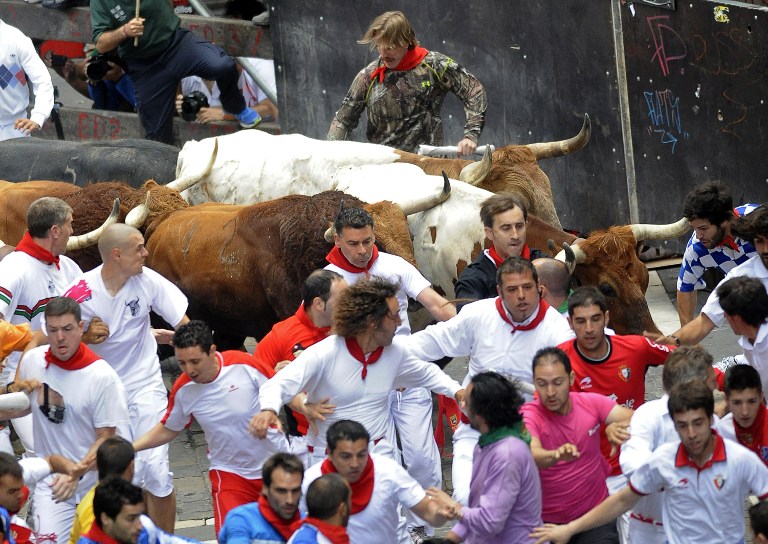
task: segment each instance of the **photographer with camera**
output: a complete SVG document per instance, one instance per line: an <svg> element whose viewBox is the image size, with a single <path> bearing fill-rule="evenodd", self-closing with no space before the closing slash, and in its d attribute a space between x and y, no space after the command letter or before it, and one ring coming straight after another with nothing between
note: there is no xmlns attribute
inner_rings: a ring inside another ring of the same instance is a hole
<svg viewBox="0 0 768 544"><path fill-rule="evenodd" d="M29 136L32 131L39 130L52 111L54 100L54 91L50 75L45 65L33 46L32 41L18 29L0 20L0 65L6 74L0 81L0 141L20 137ZM30 82L35 96L35 102L30 115L26 116L29 103L29 86Z"/></svg>
<svg viewBox="0 0 768 544"><path fill-rule="evenodd" d="M89 56L84 65L84 69L87 80L88 93L94 102L93 107L97 109L132 112L136 110L136 99L132 81L124 69L122 61L113 52L105 54L97 54ZM89 48L95 52L93 45Z"/></svg>
<svg viewBox="0 0 768 544"><path fill-rule="evenodd" d="M223 108L233 114L243 128L253 128L262 120L256 112L247 107L237 86L238 74L235 61L220 48L180 27L180 20L167 0L141 0L139 17L137 7L133 0L91 0L90 7L93 41L98 52L103 54L116 49L133 83L140 120L148 139L173 144L173 122L174 100L178 82L191 74L218 81Z"/></svg>

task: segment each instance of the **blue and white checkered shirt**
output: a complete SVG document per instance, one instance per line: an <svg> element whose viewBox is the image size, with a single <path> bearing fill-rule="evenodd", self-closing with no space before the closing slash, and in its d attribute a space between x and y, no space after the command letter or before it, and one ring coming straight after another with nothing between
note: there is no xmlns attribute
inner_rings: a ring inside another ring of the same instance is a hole
<svg viewBox="0 0 768 544"><path fill-rule="evenodd" d="M677 291L688 292L704 288L707 284L701 279L706 269L717 268L726 274L732 269L744 262L756 254L756 250L751 243L739 238L731 238L736 246L736 250L727 244L722 244L711 250L707 249L698 239L694 231L687 245L681 266L677 283ZM749 203L735 208L735 212L740 216L748 214L760 205Z"/></svg>

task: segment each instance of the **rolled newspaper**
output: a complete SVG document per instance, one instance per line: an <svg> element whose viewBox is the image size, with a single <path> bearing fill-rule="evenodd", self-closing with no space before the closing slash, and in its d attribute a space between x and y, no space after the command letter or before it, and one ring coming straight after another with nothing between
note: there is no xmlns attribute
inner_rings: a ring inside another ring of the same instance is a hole
<svg viewBox="0 0 768 544"><path fill-rule="evenodd" d="M421 155L436 157L455 157L457 154L457 146L438 146L420 145L419 148L418 154ZM476 148L474 155L482 157L486 150L486 148L490 148L491 153L495 150L495 146L491 145L484 145Z"/></svg>
<svg viewBox="0 0 768 544"><path fill-rule="evenodd" d="M20 392L14 393L0 394L0 410L5 411L22 411L27 409L30 405L29 397L26 393Z"/></svg>

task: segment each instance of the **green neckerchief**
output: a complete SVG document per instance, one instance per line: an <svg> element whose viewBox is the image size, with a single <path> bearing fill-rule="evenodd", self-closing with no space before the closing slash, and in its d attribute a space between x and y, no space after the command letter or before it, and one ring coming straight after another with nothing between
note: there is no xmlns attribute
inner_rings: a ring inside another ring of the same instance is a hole
<svg viewBox="0 0 768 544"><path fill-rule="evenodd" d="M563 302L557 309L558 313L564 314L567 312L568 308L568 300L571 295L573 292L573 290L569 290L568 296L566 298Z"/></svg>
<svg viewBox="0 0 768 544"><path fill-rule="evenodd" d="M482 448L510 436L513 436L523 441L527 444L530 444L530 435L521 420L512 427L504 426L484 434L479 437L479 446Z"/></svg>

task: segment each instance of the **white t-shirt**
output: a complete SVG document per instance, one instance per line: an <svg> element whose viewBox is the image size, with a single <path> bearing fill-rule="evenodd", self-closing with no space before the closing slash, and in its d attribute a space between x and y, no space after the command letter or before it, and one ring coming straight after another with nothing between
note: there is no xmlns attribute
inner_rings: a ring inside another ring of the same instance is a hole
<svg viewBox="0 0 768 544"><path fill-rule="evenodd" d="M759 328L755 338L754 344L750 343L748 339L744 336L739 337L738 342L744 351L744 355L749 364L758 371L764 389L768 388L768 323L763 323Z"/></svg>
<svg viewBox="0 0 768 544"><path fill-rule="evenodd" d="M210 468L237 474L248 479L260 479L263 462L274 453L289 451L285 435L274 429L268 431L267 439L261 440L254 437L247 431L251 418L260 412L259 391L267 379L260 371L237 357L238 352L216 352L221 370L211 383L199 384L192 381L184 374L174 383L167 411L161 422L171 431L181 431L195 418L203 430L207 441Z"/></svg>
<svg viewBox="0 0 768 544"><path fill-rule="evenodd" d="M465 305L455 318L431 326L406 338L408 348L419 358L430 361L439 359L444 356L456 357L470 355L468 373L464 381L466 386L475 374L485 371L495 371L511 378L532 384L532 359L538 350L547 347L553 347L575 337L567 321L556 309L549 307L543 319L535 328L525 331L512 331L512 326L501 318L496 307L496 298L481 300ZM538 316L537 309L521 326L531 322Z"/></svg>
<svg viewBox="0 0 768 544"><path fill-rule="evenodd" d="M768 272L758 254L730 271L724 278L721 283L735 277L740 277L744 276L757 278L768 288ZM716 327L721 327L725 321L724 313L720 305L716 288L710 294L701 312L707 316L713 323Z"/></svg>
<svg viewBox="0 0 768 544"><path fill-rule="evenodd" d="M188 304L186 296L172 283L151 269L144 267L142 273L129 278L117 295L113 297L105 287L102 276L103 264L77 278L68 287L64 295L79 301L86 327L95 316L101 318L109 328L109 337L102 343L88 346L111 365L117 372L124 384L130 399L151 381L162 381L156 342L150 328L150 312L154 311L173 326L177 325L185 314Z"/></svg>
<svg viewBox="0 0 768 544"><path fill-rule="evenodd" d="M384 348L382 355L375 363L367 365L367 377L362 379L363 365L350 354L343 337L332 335L306 349L289 365L283 369L265 384L260 391L261 408L274 410L277 414L281 407L301 391L306 392L310 403L329 398L336 408L333 414L326 416L326 421L317 421L318 435L307 434L308 441L315 448L326 448L326 431L334 421L349 419L357 421L364 426L374 441L384 437L391 441L394 435L394 425L389 407L389 391L402 387L425 387L437 393L452 397L462 387L433 364L424 362L415 357L405 348L403 336L395 336L391 345Z"/></svg>
<svg viewBox="0 0 768 544"><path fill-rule="evenodd" d="M40 387L29 394L33 424L33 434L36 453L42 457L54 454L59 454L75 461L82 459L96 439L96 428L116 427L121 436L129 437L129 420L125 390L115 371L104 360L98 360L79 370L65 370L54 364L47 364L44 357L50 346L40 346L29 351L25 356L21 371L21 379L35 379L48 386L49 405L59 404L56 399L57 394L63 397L64 415L60 424L49 421L40 408L44 403L44 386ZM82 478L77 490L87 490L96 484L96 471L88 471Z"/></svg>
<svg viewBox="0 0 768 544"><path fill-rule="evenodd" d="M82 271L77 264L66 256L60 256L60 269L53 264L47 264L21 251L15 251L0 261L0 311L6 320L13 324L29 323L32 330L41 330L45 307L50 299L62 295L68 286ZM21 352L13 352L8 358L6 370L11 372L15 370L21 357Z"/></svg>
<svg viewBox="0 0 768 544"><path fill-rule="evenodd" d="M666 443L655 450L646 463L638 468L630 478L630 486L636 493L647 494L664 489L662 500L664 528L669 544L680 544L694 542L742 543L745 531L744 523L743 502L747 494L754 493L764 500L768 495L768 469L754 453L735 442L716 436L716 443L712 458L702 469L690 463L680 442Z"/></svg>
<svg viewBox="0 0 768 544"><path fill-rule="evenodd" d="M407 313L408 305L408 296L414 299L425 289L431 286L430 282L412 265L401 257L383 252L379 252L378 257L369 271L369 276L384 279L400 286L396 296L400 309L400 316L402 323L397 330L397 334L410 334L411 331ZM357 273L349 272L333 264L329 264L324 268L338 273L351 285L362 279L369 278L364 272Z"/></svg>
<svg viewBox="0 0 768 544"><path fill-rule="evenodd" d="M368 506L362 511L350 516L347 531L352 543L376 542L378 544L395 544L404 540L398 530L398 503L409 509L425 498L426 492L404 468L391 459L375 454L370 454L374 467L374 483L373 492ZM322 475L321 468L322 463L318 463L306 470L302 485L303 497L311 483Z"/></svg>

